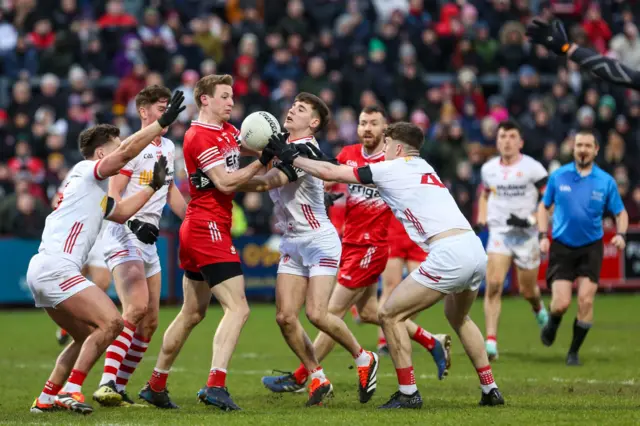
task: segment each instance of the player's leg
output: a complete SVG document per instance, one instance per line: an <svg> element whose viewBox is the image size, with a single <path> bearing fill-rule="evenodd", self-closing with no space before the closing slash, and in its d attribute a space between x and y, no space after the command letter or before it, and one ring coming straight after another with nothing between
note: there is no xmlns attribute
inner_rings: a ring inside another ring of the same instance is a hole
<svg viewBox="0 0 640 426"><path fill-rule="evenodd" d="M250 310L246 299L244 279L239 261L232 261L213 264L201 267L201 271L213 294L220 303L224 313L215 332L213 340L213 352L210 372L206 384L198 393L199 400L205 404L214 406L224 411L240 410L240 407L235 404L226 388L226 380L228 365L235 349L242 329L250 314Z"/></svg>
<svg viewBox="0 0 640 426"><path fill-rule="evenodd" d="M201 273L185 270L183 281L183 303L180 311L164 333L161 348L152 376L139 395L142 399L159 408L179 408L169 398L166 386L169 372L180 351L194 327L200 323L204 318L211 299L211 292Z"/></svg>
<svg viewBox="0 0 640 426"><path fill-rule="evenodd" d="M82 394L82 385L89 371L108 346L124 328L124 322L116 307L107 295L96 286L92 285L58 304L55 309L74 317L79 321L94 327L90 335L84 340L82 347L66 384L56 399L56 404L61 407L83 413L91 412L92 408L85 403Z"/></svg>
<svg viewBox="0 0 640 426"><path fill-rule="evenodd" d="M357 306L360 317L363 322L379 325L376 308L378 300L374 299L376 305L373 310L362 304L363 296L368 293L374 293L368 289L376 290L373 285L367 287L353 288L348 288L338 283L334 288L329 301L328 312L340 318L344 317L348 309L355 304ZM335 341L328 335L321 330L313 343L315 355L320 363L333 349L335 345Z"/></svg>
<svg viewBox="0 0 640 426"><path fill-rule="evenodd" d="M577 262L579 254L569 247L563 245L554 240L551 244L549 252L549 263L546 276L547 286L550 287L552 294L550 305L549 319L546 325L541 332L541 341L546 346L551 346L554 342L563 316L568 309L571 302L573 282L577 276L576 271Z"/></svg>
<svg viewBox="0 0 640 426"><path fill-rule="evenodd" d="M539 327L542 328L547 324L549 315L545 308L537 282L538 278L538 267L527 269L522 268L516 265L517 266L516 271L520 294L528 301L531 306L536 318Z"/></svg>
<svg viewBox="0 0 640 426"><path fill-rule="evenodd" d="M411 344L405 322L411 316L433 305L444 297L444 293L435 290L424 286L418 282L410 275L397 286L379 310L379 316L387 341L389 350L398 378L399 390L382 408L418 408L422 406L422 399L417 389L412 363L411 352Z"/></svg>
<svg viewBox="0 0 640 426"><path fill-rule="evenodd" d="M88 278L97 286L101 289L106 292L110 286L111 280L111 275L103 260L92 257L93 249L91 250L89 260L82 269L81 273L84 277ZM56 332L56 337L60 345L65 345L69 340L70 336L64 328L59 328Z"/></svg>
<svg viewBox="0 0 640 426"><path fill-rule="evenodd" d="M122 305L123 317L125 326L123 330L107 349L103 371L98 388L93 395L93 399L104 406L111 406L120 405L123 399L116 387L117 373L130 348L136 328L146 313L149 298L149 294L143 260L130 255L122 257L111 257L110 266L112 267L116 290ZM126 252L131 253L132 249Z"/></svg>
<svg viewBox="0 0 640 426"><path fill-rule="evenodd" d="M146 271L149 297L146 314L138 324L128 351L117 372L116 387L118 392L122 395L124 403L130 404L134 403L128 396L125 389L131 376L138 366L147 350L150 341L158 326L158 320L160 304L161 280L160 266L158 261L156 269L150 270L149 266L145 265Z"/></svg>
<svg viewBox="0 0 640 426"><path fill-rule="evenodd" d="M597 282L592 281L591 277L578 277L578 292L577 294L578 308L577 314L573 324L573 331L571 344L566 361L567 365L575 366L580 365L578 354L579 350L583 343L589 330L592 326L593 320L593 305L598 286Z"/></svg>
<svg viewBox="0 0 640 426"><path fill-rule="evenodd" d="M385 269L382 275L382 291L380 296L378 305L383 306L389 296L397 286L402 281L402 277L405 261L403 258L390 256ZM386 339L381 326L378 331L378 352L380 355L384 355L388 354L388 349Z"/></svg>
<svg viewBox="0 0 640 426"><path fill-rule="evenodd" d="M31 408L31 412L41 412L56 410L55 399L69 376L80 352L83 342L91 333L93 329L90 325L77 321L74 317L64 312L51 308L47 308L46 311L55 323L61 327L61 329L68 330L69 335L73 340L60 354L56 360L56 364L45 385L41 393L34 402Z"/></svg>
<svg viewBox="0 0 640 426"><path fill-rule="evenodd" d="M480 401L480 405L503 405L504 401L499 391L494 379L486 350L483 344L483 338L481 332L477 326L472 320L468 314L477 296L477 290L468 290L460 293L450 294L445 298L445 314L450 324L459 337L467 355L474 366L479 377L482 390L482 397Z"/></svg>
<svg viewBox="0 0 640 426"><path fill-rule="evenodd" d="M511 265L512 256L500 253L490 252L488 254L486 281L486 287L484 301L484 309L486 333L486 350L490 360L498 359L497 342L497 335L498 325L501 309L501 299L505 278Z"/></svg>

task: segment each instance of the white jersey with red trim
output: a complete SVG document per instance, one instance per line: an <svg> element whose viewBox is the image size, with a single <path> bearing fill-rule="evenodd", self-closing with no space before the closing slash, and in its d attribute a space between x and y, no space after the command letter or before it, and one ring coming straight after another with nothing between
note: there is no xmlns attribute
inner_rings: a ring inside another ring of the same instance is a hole
<svg viewBox="0 0 640 426"><path fill-rule="evenodd" d="M296 167L298 179L279 188L270 190L269 194L275 205L275 213L277 221L277 228L286 234L293 235L330 229L335 229L328 217L324 203L324 182ZM288 143L304 144L309 142L318 145L314 137L310 136L303 138L288 141Z"/></svg>
<svg viewBox="0 0 640 426"><path fill-rule="evenodd" d="M535 184L549 176L543 165L528 155L521 155L520 160L510 165L504 165L499 157L492 158L481 167L481 177L484 188L488 192L487 223L490 228L498 230L507 230L512 228L506 224L511 214L524 219L536 212L539 196L539 190Z"/></svg>
<svg viewBox="0 0 640 426"><path fill-rule="evenodd" d="M169 186L173 180L174 174L174 169L175 147L173 142L166 138L161 138L159 143L154 142L145 147L140 153L120 170L120 174L127 175L130 179L121 198L127 198L139 192L148 186L153 176L154 165L162 154L167 158L168 170L164 186L153 194L151 198L144 205L131 219L137 219L143 222L150 223L158 227L163 210L166 204ZM113 223L113 227L121 225Z"/></svg>
<svg viewBox="0 0 640 426"><path fill-rule="evenodd" d="M377 187L381 197L387 204L405 228L410 238L427 252L428 248L427 240L433 236L452 229L472 229L468 221L461 212L454 199L445 185L441 181L433 167L420 157L405 157L368 165L371 171L373 182ZM353 168L355 175L359 178L357 168Z"/></svg>
<svg viewBox="0 0 640 426"><path fill-rule="evenodd" d="M103 219L111 212L106 210L110 207L107 194L108 188L108 179L102 178L97 171L100 161L84 160L75 165L69 173L57 207L47 218L42 236L42 240L38 251L50 255L62 257L71 261L80 269L86 261L89 253L99 235Z"/></svg>

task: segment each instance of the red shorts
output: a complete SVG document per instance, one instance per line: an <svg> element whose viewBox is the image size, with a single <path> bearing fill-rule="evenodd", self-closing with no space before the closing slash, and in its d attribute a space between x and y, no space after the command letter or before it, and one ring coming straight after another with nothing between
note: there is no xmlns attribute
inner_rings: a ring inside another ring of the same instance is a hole
<svg viewBox="0 0 640 426"><path fill-rule="evenodd" d="M406 233L393 236L389 235L389 258L400 258L406 261L411 261L422 262L426 259L427 255L424 250L413 241L410 238Z"/></svg>
<svg viewBox="0 0 640 426"><path fill-rule="evenodd" d="M179 235L179 256L180 266L183 270L198 273L200 272L200 268L206 265L227 262L240 262L239 256L232 242L230 225L219 224L214 221L196 220L187 219L181 224Z"/></svg>
<svg viewBox="0 0 640 426"><path fill-rule="evenodd" d="M362 288L376 283L379 277L385 269L389 254L389 250L387 246L375 246L359 245L344 243L342 249L340 268L338 274L338 283L342 286L353 289Z"/></svg>

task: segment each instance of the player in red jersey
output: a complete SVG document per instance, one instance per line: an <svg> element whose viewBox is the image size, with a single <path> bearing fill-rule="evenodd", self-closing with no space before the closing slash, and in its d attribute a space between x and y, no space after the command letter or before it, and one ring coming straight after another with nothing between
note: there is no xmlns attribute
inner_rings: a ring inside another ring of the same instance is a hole
<svg viewBox="0 0 640 426"><path fill-rule="evenodd" d="M363 322L379 325L376 281L385 269L389 253L388 238L388 224L393 214L375 188L357 184L349 184L348 190L341 259L338 277L338 285L334 287L328 307L329 312L342 318L353 304L357 307ZM357 167L384 161L384 139L383 132L386 126L385 110L377 106L368 106L361 112L358 125L358 135L362 143L345 147L336 158L339 163ZM410 320L407 320L407 331L412 338L431 352L438 368L438 375L440 379L444 377L450 364L449 354L451 338L445 335L432 335ZM301 364L294 373L277 377L270 377L263 381L266 387L274 392L296 392L303 388L309 371ZM327 334L321 331L313 343L313 348L319 362L331 352L336 342ZM427 256L422 250L422 260Z"/></svg>
<svg viewBox="0 0 640 426"><path fill-rule="evenodd" d="M227 391L225 382L228 365L241 331L249 315L249 308L245 295L245 286L239 256L231 240L232 203L234 192L272 159L264 156L240 170L239 163L241 151L238 141L239 131L232 125L228 123L233 105L232 77L228 75L208 75L198 81L194 90L195 101L199 111L198 121L194 121L185 134L183 151L188 174L194 174L199 168L215 183L215 189L197 190L191 182L189 186L191 198L179 233L180 244L179 257L181 266L185 272L183 280L184 299L182 309L165 333L161 350L152 377L140 393L142 399L160 408L178 408L167 395L166 384L169 371L191 331L204 318L212 293L222 306L224 313L213 339L213 353L210 373L206 385L197 394L201 402L226 410L239 410Z"/></svg>

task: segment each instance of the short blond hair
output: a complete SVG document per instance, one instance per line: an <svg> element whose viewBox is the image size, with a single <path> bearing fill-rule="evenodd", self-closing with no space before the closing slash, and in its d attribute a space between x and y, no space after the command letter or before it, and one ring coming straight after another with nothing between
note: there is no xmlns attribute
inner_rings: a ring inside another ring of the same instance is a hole
<svg viewBox="0 0 640 426"><path fill-rule="evenodd" d="M199 110L202 107L200 97L203 95L214 96L216 86L221 85L226 85L233 86L233 77L227 74L221 75L217 75L213 74L202 77L196 84L194 90L194 94L195 102Z"/></svg>

